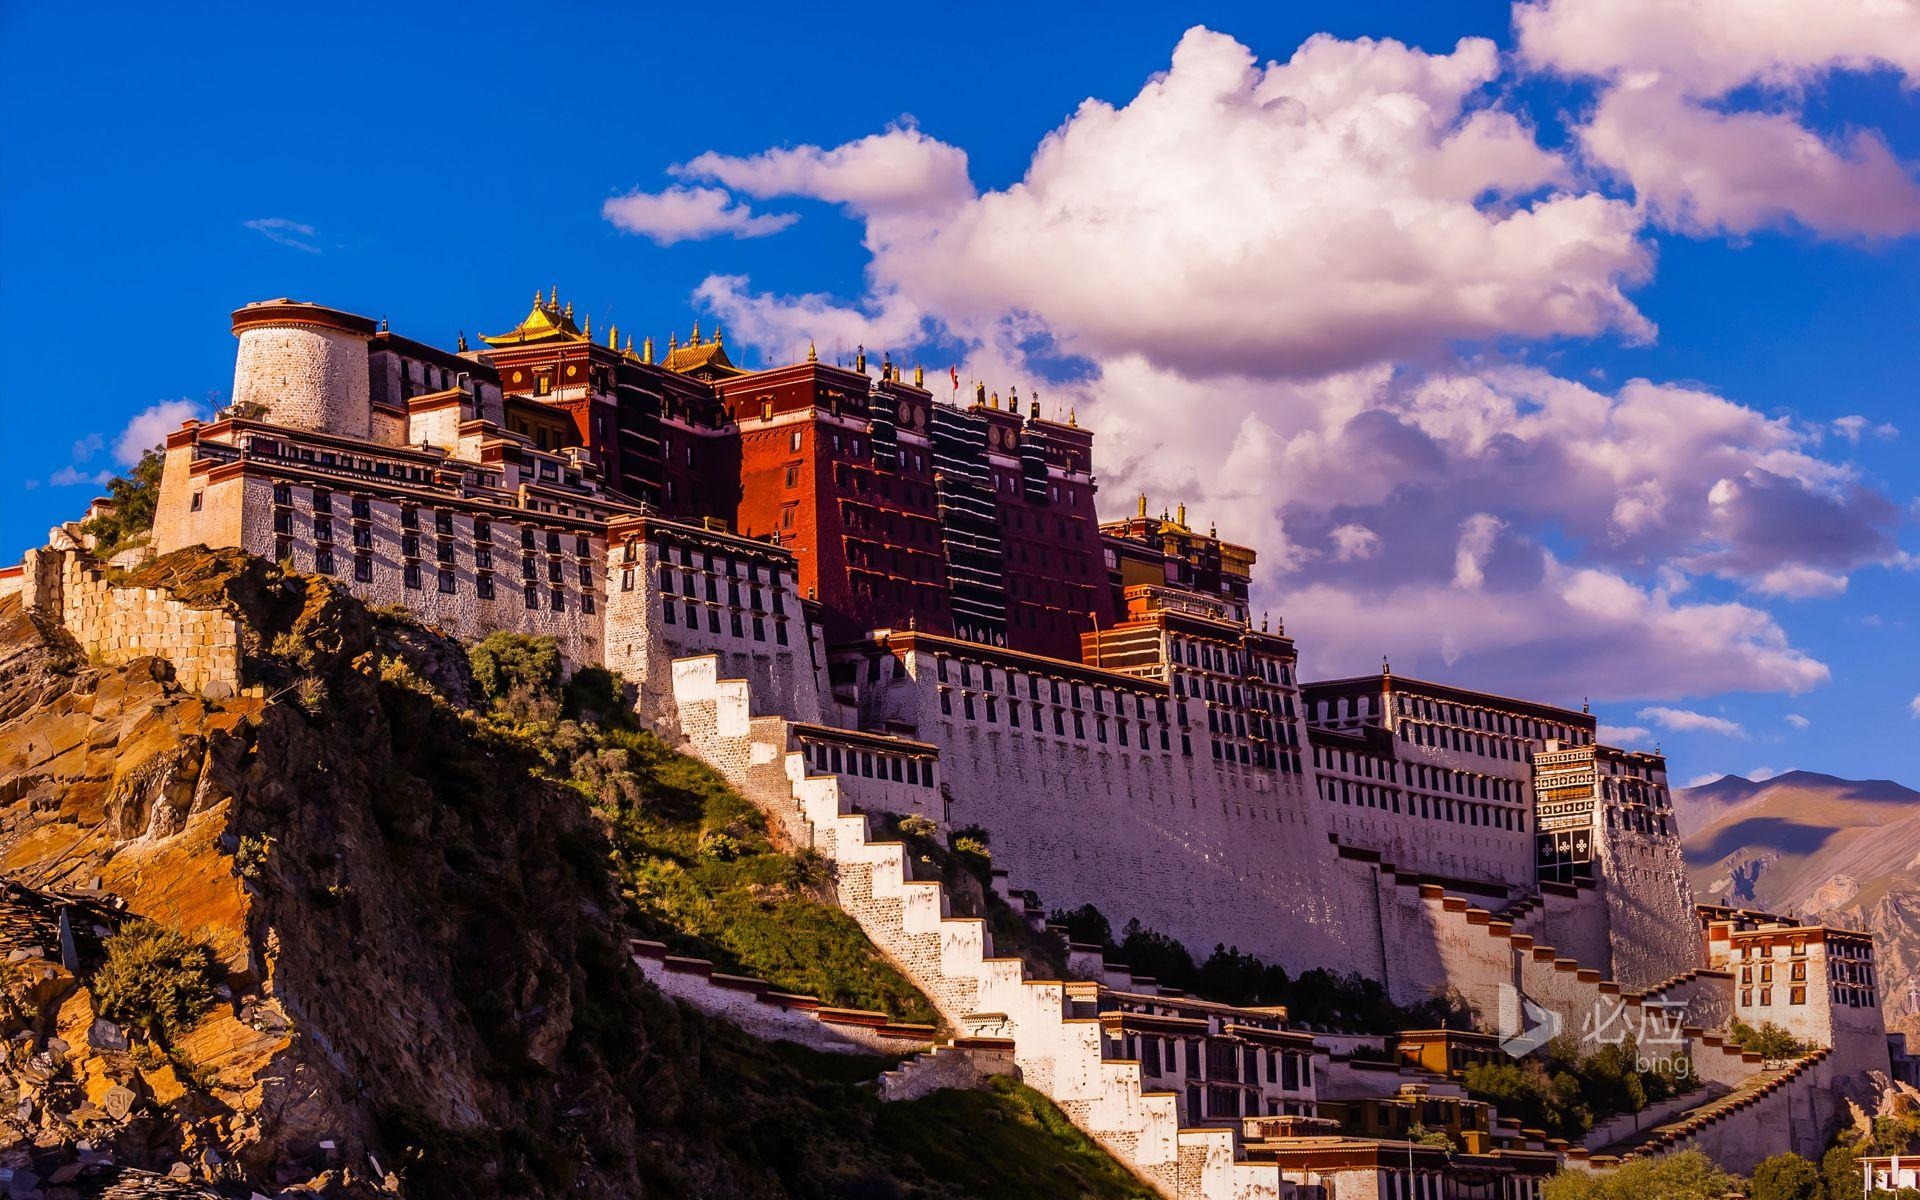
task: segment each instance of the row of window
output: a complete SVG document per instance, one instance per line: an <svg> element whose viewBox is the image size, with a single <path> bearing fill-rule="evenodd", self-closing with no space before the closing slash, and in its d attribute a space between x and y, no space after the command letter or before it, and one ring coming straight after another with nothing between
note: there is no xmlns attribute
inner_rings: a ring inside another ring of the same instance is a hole
<svg viewBox="0 0 1920 1200"><path fill-rule="evenodd" d="M1525 831L1525 811L1488 804L1473 803L1419 793L1404 796L1399 789L1361 783L1320 775L1317 781L1322 798L1328 801L1374 808L1400 814L1404 799L1406 815L1451 822L1472 827L1496 828L1509 831Z"/></svg>
<svg viewBox="0 0 1920 1200"><path fill-rule="evenodd" d="M1592 732L1560 723L1423 697L1400 694L1395 697L1398 714L1460 727L1533 740L1557 739L1563 745L1585 745L1592 741ZM1360 697L1363 705L1371 698Z"/></svg>
<svg viewBox="0 0 1920 1200"><path fill-rule="evenodd" d="M662 599L662 621L667 626L682 626L691 632L701 629L700 609L705 608L707 632L716 635L722 634L721 608L716 605L701 605L692 600L677 601L670 594ZM758 611L749 616L736 607L728 613L728 626L734 639L745 639L750 635L753 641L766 643L768 619ZM783 616L772 620L773 643L783 646L790 644L787 622Z"/></svg>
<svg viewBox="0 0 1920 1200"><path fill-rule="evenodd" d="M1021 729L1023 706L1019 699L1006 699L1003 706L1001 696L989 693L982 696L986 724L999 724L1004 710L1006 726L1016 730ZM1088 739L1086 713L1053 705L1051 709L1051 725L1054 736L1067 737L1070 723L1074 739ZM1121 747L1127 747L1135 737L1140 750L1151 749L1152 732L1146 719L1138 719L1130 723L1125 716L1117 717L1112 727ZM1046 706L1040 701L1029 701L1025 707L1033 733L1044 733ZM973 691L960 692L961 715L968 720L978 720L980 710ZM1101 744L1111 743L1109 719L1104 714L1094 717L1095 738ZM943 715L954 716L954 691L944 687L939 690L939 707ZM1163 751L1171 750L1170 728L1164 723L1158 726L1158 748ZM1190 736L1183 731L1180 740L1183 754L1192 755Z"/></svg>
<svg viewBox="0 0 1920 1200"><path fill-rule="evenodd" d="M1033 672L1023 672L983 664L978 667L966 660L955 660L945 655L935 655L936 679L943 684L957 680L962 689L974 688L976 677L982 692L1002 691L1009 696L1019 695L1023 678L1027 699L1036 701L1042 699L1042 676ZM1115 713L1124 714L1127 707L1126 698L1132 696L1135 719L1147 720L1147 695L1071 682L1063 690L1061 678L1048 677L1046 681L1046 699L1053 704L1105 713L1110 702ZM1168 721L1167 698L1156 695L1153 699L1155 719L1163 725Z"/></svg>
<svg viewBox="0 0 1920 1200"><path fill-rule="evenodd" d="M535 551L543 545L546 553L560 556L568 545L567 536L557 530L538 531L531 525L520 526L520 544L523 551ZM273 489L275 531L279 533L290 533L294 497L291 483L275 483ZM331 519L335 512L332 491L315 487L310 493L310 507L318 530L325 528L331 541ZM360 529L372 520L372 498L362 495L352 495L349 502L357 545L363 545ZM477 550L492 546L492 520L483 514L472 517L472 538ZM456 532L453 509L437 508L432 511L433 530L440 538L451 538ZM404 532L421 530L421 514L418 505L404 504L399 507L400 526ZM570 545L573 555L582 560L590 560L593 550L592 538L584 534L571 534Z"/></svg>
<svg viewBox="0 0 1920 1200"><path fill-rule="evenodd" d="M912 755L845 748L836 743L807 741L802 739L801 748L805 760L813 770L906 783L910 785L931 788L936 786L935 760Z"/></svg>
<svg viewBox="0 0 1920 1200"><path fill-rule="evenodd" d="M1142 1074L1163 1077L1171 1075L1193 1080L1273 1085L1284 1091L1314 1091L1311 1057L1305 1052L1271 1048L1216 1039L1166 1037L1149 1034L1125 1034L1119 1056L1140 1061Z"/></svg>
<svg viewBox="0 0 1920 1200"><path fill-rule="evenodd" d="M1312 750L1316 769L1396 783L1403 782L1410 787L1469 798L1519 804L1528 798L1523 782L1442 768L1415 762L1400 763L1366 754L1356 754L1315 745Z"/></svg>
<svg viewBox="0 0 1920 1200"><path fill-rule="evenodd" d="M567 592L561 585L544 588L529 580L522 588L523 603L528 610L539 610L544 606L557 613L568 608ZM351 552L353 578L356 583L375 583L375 561L371 551L357 549ZM313 571L318 574L332 576L338 572L339 566L334 548L331 544L322 543L315 546ZM424 590L424 570L419 560L404 561L401 570L403 586L409 590ZM441 566L435 572L436 589L442 595L457 595L460 589L458 573L451 567ZM482 571L474 576L475 595L482 600L495 600L498 593L493 573ZM291 561L293 553L292 538L278 537L275 543L275 556L277 561ZM596 596L590 591L582 591L577 599L580 612L591 614L597 611Z"/></svg>

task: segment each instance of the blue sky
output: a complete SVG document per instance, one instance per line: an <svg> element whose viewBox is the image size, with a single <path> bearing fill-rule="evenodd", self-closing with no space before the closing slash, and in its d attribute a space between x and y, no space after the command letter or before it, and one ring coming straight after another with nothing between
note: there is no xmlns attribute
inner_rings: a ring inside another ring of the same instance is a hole
<svg viewBox="0 0 1920 1200"><path fill-rule="evenodd" d="M82 507L140 413L143 433L217 400L232 379L231 308L286 294L389 317L395 330L441 344L517 322L536 287L555 285L595 322L660 338L720 319L750 361L789 358L810 335L831 355L857 342L1074 407L1098 433L1106 508L1181 502L1262 551L1257 601L1288 621L1312 674L1395 668L1594 708L1624 738L1665 747L1677 777L1799 768L1920 781L1920 581L1913 381L1920 372L1920 54L1913 29L1873 27L1853 2L1824 7L1817 29L1750 20L1736 37L1652 5L1553 0L1522 37L1509 4L836 7L831 20L787 5L647 13L611 6L305 10L29 5L0 7L0 319L15 360L1 394L0 554L10 560Z"/></svg>

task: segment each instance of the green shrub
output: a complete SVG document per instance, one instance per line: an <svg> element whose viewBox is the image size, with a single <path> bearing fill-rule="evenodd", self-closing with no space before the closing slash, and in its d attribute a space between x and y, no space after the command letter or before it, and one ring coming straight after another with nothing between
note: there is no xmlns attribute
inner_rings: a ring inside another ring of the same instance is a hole
<svg viewBox="0 0 1920 1200"><path fill-rule="evenodd" d="M105 961L88 980L98 1012L168 1045L189 1027L214 1000L215 960L210 948L177 930L141 919L124 926L104 942Z"/></svg>
<svg viewBox="0 0 1920 1200"><path fill-rule="evenodd" d="M1757 1029L1735 1018L1730 1027L1730 1036L1746 1051L1759 1054L1764 1058L1771 1060L1798 1058L1810 1052L1814 1047L1796 1038L1784 1028L1773 1022L1765 1022Z"/></svg>
<svg viewBox="0 0 1920 1200"><path fill-rule="evenodd" d="M1811 1162L1797 1154L1789 1152L1768 1157L1756 1166L1751 1177L1751 1200L1827 1200L1827 1190L1818 1168Z"/></svg>
<svg viewBox="0 0 1920 1200"><path fill-rule="evenodd" d="M558 714L560 698L561 662L557 641L551 637L536 637L500 631L469 648L469 660L483 701L506 710L515 719L550 719Z"/></svg>
<svg viewBox="0 0 1920 1200"><path fill-rule="evenodd" d="M1744 1181L1719 1169L1700 1151L1689 1151L1643 1159L1630 1160L1609 1171L1594 1173L1578 1170L1567 1170L1546 1181L1542 1200L1735 1200L1745 1194Z"/></svg>

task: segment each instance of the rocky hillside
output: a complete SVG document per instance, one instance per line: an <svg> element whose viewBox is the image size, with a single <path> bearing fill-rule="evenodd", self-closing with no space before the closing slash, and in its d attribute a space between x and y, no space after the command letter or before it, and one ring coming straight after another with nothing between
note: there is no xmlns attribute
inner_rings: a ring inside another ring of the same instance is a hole
<svg viewBox="0 0 1920 1200"><path fill-rule="evenodd" d="M9 953L0 968L0 1181L71 1196L120 1174L169 1176L185 1194L492 1196L1136 1196L1139 1188L1033 1093L1013 1086L882 1107L865 1084L886 1062L832 1058L756 1041L665 1000L639 977L625 950L641 914L615 874L606 819L587 790L555 780L539 733L500 737L469 705L474 686L464 649L401 619L370 612L336 587L233 554L186 551L146 567L136 581L243 617L248 693L218 702L182 693L155 658L115 667L85 660L62 632L9 598L0 601L0 919ZM926 1136L931 1121L978 1151L956 1177L951 1140Z"/></svg>
<svg viewBox="0 0 1920 1200"><path fill-rule="evenodd" d="M1683 844L1697 896L1704 902L1750 906L1872 931L1877 938L1883 984L1883 1004L1890 1026L1920 1037L1920 1015L1913 997L1920 994L1920 793L1889 780L1849 780L1808 772L1792 772L1757 783L1734 775L1676 793L1676 806L1685 835Z"/></svg>

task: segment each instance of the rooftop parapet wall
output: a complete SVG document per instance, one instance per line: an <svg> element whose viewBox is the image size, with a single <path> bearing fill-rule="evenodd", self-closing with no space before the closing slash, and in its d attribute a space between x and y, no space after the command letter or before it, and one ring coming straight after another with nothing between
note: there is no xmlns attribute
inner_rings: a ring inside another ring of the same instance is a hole
<svg viewBox="0 0 1920 1200"><path fill-rule="evenodd" d="M241 685L240 629L236 618L220 610L190 607L158 589L116 587L83 552L71 547L51 547L29 551L23 565L21 592L26 605L55 616L89 656L117 666L145 656L167 660L182 688L216 697L237 695Z"/></svg>

